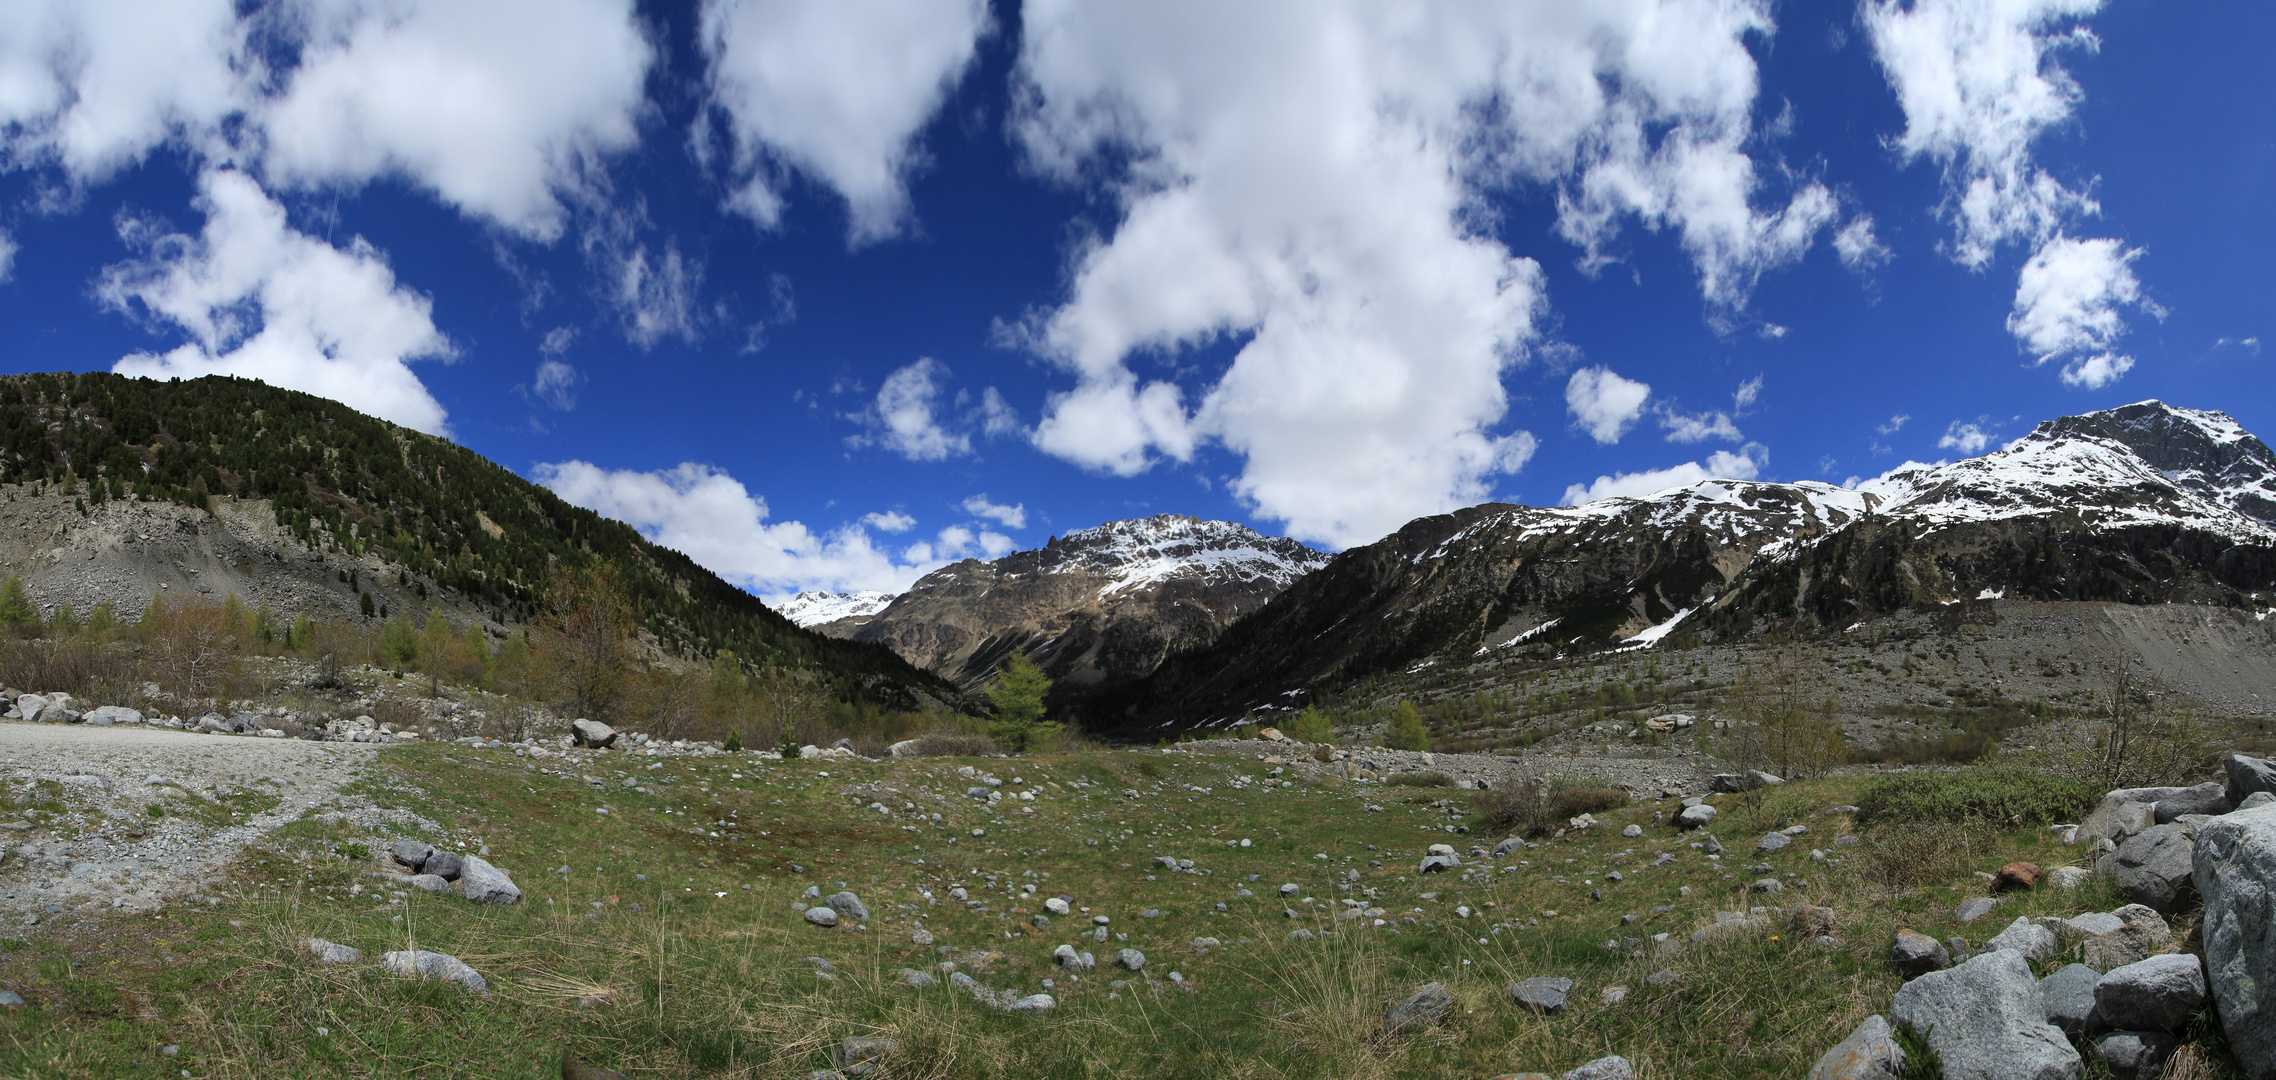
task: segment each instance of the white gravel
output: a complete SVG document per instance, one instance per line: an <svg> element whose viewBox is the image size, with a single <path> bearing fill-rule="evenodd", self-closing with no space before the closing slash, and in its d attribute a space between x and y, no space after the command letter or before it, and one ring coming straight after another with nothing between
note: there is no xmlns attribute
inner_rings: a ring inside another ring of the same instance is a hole
<svg viewBox="0 0 2276 1080"><path fill-rule="evenodd" d="M375 745L197 734L163 729L123 726L104 728L2 721L0 724L0 925L29 924L65 911L149 911L195 889L258 837L327 803L379 752ZM278 805L221 827L204 825L177 811L246 790L277 796ZM26 815L32 802L58 798L68 807L63 815ZM153 821L145 808L154 803L169 808L165 817ZM40 781L57 781L64 791L59 797L40 787Z"/></svg>

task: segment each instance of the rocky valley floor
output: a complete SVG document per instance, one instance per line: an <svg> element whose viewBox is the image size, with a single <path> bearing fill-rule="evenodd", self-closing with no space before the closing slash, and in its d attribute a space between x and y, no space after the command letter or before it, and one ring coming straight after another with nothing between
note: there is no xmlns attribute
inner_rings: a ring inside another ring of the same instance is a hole
<svg viewBox="0 0 2276 1080"><path fill-rule="evenodd" d="M1455 789L1406 787L1258 743L1212 746L1213 753L1128 750L1018 758L784 761L729 754L425 744L370 746L150 731L79 772L119 783L169 769L186 784L270 791L248 828L234 857L147 907L60 894L52 856L11 856L0 879L51 899L0 932L0 988L24 1000L0 1009L0 1076L559 1076L565 1056L634 1077L799 1075L851 1065L890 1039L889 1076L1332 1077L1559 1075L1616 1054L1640 1077L1800 1076L1870 1015L1887 1014L1904 979L1888 963L1900 929L1973 951L2020 918L2078 918L2125 904L2104 879L2055 873L2088 853L2041 826L2004 833L1951 828L1941 846L1854 825L1854 776L1724 796L1683 775L1578 829L1509 846L1480 827ZM36 821L8 837L12 850L91 847L94 835L128 832L109 790L59 780L54 749L31 749L39 725L0 723L13 790L37 789ZM519 903L472 903L470 887L414 879L393 853L398 840L486 858L518 885ZM1990 897L1982 877L2022 859L2050 872L2042 887ZM478 975L481 990L435 978L459 969L382 957L442 953ZM2087 946L2067 936L2025 974L2055 973ZM1681 795L1719 809L1706 829L1678 830ZM310 940L357 951L352 962L325 962ZM2191 940L2193 916L2172 916L2170 943Z"/></svg>

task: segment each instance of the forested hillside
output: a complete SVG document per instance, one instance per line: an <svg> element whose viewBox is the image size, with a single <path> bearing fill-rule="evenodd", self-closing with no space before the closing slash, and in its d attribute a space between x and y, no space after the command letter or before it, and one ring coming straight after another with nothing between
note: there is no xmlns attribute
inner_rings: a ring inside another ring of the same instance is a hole
<svg viewBox="0 0 2276 1080"><path fill-rule="evenodd" d="M707 657L725 649L753 664L814 668L843 694L905 700L915 691L953 700L954 689L905 663L882 645L835 640L803 630L678 552L651 544L630 527L577 506L452 442L377 420L335 402L249 380L221 377L159 383L98 372L0 377L0 483L62 487L89 506L111 499L163 500L203 508L215 497L267 500L279 524L311 549L385 560L421 598L436 588L504 625L526 621L541 609L552 570L611 566L659 645L687 657Z"/></svg>

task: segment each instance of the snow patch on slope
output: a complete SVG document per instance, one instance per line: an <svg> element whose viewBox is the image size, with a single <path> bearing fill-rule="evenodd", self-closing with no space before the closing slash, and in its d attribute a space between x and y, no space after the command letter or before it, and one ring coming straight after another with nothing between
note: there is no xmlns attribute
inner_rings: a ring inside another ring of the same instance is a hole
<svg viewBox="0 0 2276 1080"><path fill-rule="evenodd" d="M849 618L865 618L883 611L896 598L894 594L875 591L837 592L804 591L778 605L776 610L800 627L810 627Z"/></svg>

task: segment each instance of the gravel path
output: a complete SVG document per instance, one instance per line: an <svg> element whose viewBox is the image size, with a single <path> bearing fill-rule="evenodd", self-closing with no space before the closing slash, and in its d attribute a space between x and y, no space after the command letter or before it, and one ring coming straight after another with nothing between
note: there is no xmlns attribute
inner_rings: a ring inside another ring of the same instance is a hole
<svg viewBox="0 0 2276 1080"><path fill-rule="evenodd" d="M209 735L131 726L102 728L0 721L0 867L0 925L31 924L64 911L148 911L198 886L258 837L331 801L378 751L373 745ZM163 807L164 816L153 819L148 807Z"/></svg>

